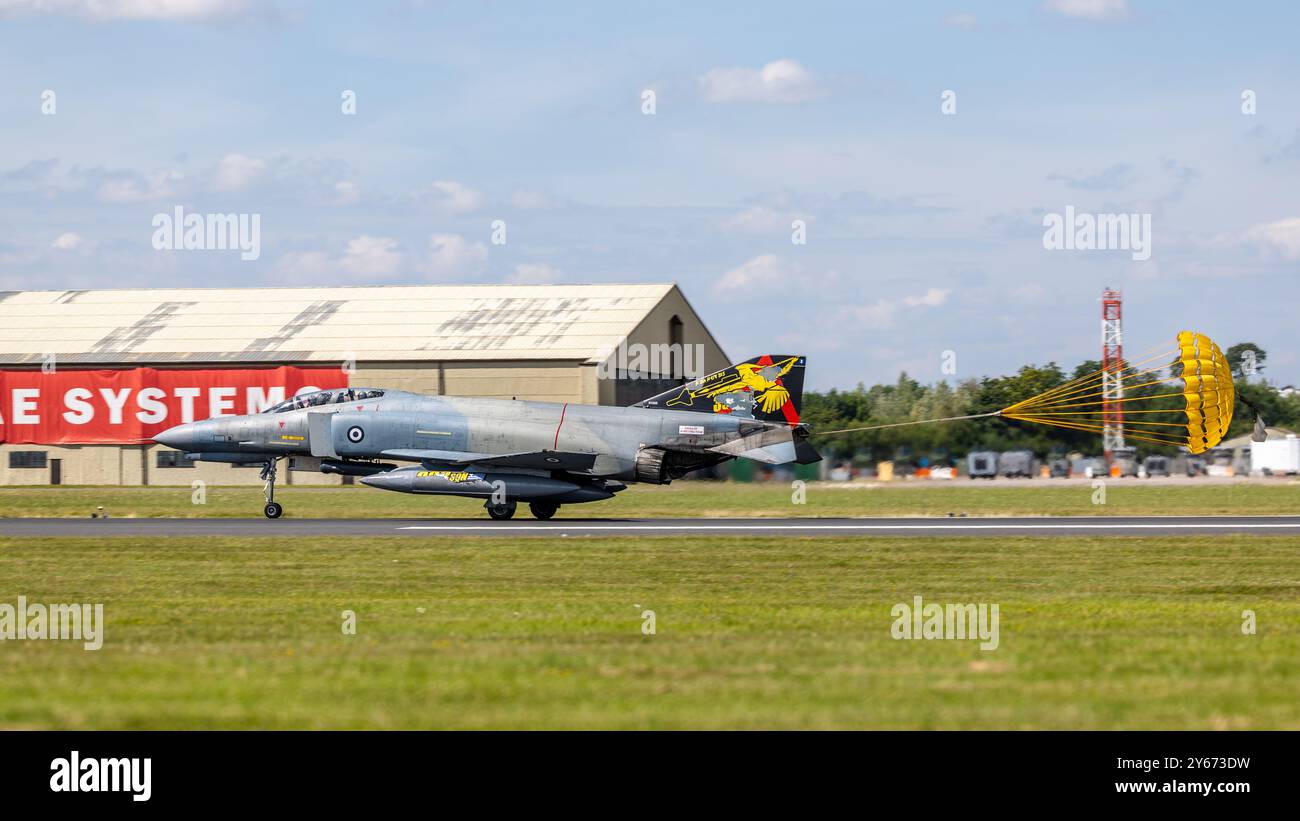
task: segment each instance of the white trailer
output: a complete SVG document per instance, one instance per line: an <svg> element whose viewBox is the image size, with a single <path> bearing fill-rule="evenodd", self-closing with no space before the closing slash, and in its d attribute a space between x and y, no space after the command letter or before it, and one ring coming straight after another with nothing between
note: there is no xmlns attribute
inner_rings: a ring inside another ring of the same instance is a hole
<svg viewBox="0 0 1300 821"><path fill-rule="evenodd" d="M1300 439L1294 434L1288 434L1285 438L1268 440L1263 442L1251 442L1251 473L1292 474L1300 473Z"/></svg>

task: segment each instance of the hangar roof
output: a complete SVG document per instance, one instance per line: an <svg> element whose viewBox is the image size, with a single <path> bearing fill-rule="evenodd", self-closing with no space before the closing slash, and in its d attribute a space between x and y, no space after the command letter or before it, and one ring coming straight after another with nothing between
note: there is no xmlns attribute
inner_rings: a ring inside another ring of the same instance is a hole
<svg viewBox="0 0 1300 821"><path fill-rule="evenodd" d="M595 360L617 346L676 287L674 283L620 284L587 285L447 285L218 289L145 289L0 292L0 364L39 365L49 353L61 364L149 364L172 365L232 362L305 362L437 360Z"/></svg>

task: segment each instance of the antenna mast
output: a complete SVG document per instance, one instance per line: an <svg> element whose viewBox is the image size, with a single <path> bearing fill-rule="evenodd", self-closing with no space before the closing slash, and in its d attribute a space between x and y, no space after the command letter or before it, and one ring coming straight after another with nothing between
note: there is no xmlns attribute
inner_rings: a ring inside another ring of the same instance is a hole
<svg viewBox="0 0 1300 821"><path fill-rule="evenodd" d="M1123 421L1123 380L1122 330L1121 313L1122 293L1108 288L1103 291L1101 333L1102 348L1103 448L1107 464L1111 462L1114 451L1124 447Z"/></svg>

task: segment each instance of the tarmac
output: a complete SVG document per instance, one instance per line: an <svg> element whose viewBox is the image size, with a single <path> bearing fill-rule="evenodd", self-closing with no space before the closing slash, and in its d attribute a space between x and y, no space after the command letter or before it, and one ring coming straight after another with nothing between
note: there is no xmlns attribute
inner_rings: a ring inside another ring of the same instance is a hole
<svg viewBox="0 0 1300 821"><path fill-rule="evenodd" d="M1149 536L1236 534L1300 535L1300 516L1041 517L899 518L647 519L576 519L534 520L521 511L521 517L506 521L484 519L350 519L180 518L60 519L16 518L0 519L0 536L53 537L184 537L229 536L280 538L298 536L387 536L432 537L442 535L491 537L586 536L714 536L718 535L791 536L927 536L931 537L1084 536L1114 535Z"/></svg>

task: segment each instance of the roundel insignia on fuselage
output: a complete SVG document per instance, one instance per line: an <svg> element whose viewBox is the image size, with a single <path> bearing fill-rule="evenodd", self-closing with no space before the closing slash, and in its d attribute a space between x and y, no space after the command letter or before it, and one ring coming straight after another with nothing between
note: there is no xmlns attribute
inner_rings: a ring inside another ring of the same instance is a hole
<svg viewBox="0 0 1300 821"><path fill-rule="evenodd" d="M348 440L354 444L362 441L365 435L364 430L359 426L354 425L347 430L346 435Z"/></svg>

